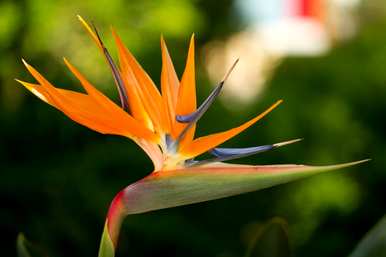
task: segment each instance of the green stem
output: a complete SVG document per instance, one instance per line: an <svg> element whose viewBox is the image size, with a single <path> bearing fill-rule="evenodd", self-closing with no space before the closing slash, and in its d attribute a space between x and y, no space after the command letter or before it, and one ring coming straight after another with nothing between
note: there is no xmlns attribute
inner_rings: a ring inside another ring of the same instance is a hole
<svg viewBox="0 0 386 257"><path fill-rule="evenodd" d="M122 222L126 215L124 206L122 202L123 191L120 191L115 197L111 203L107 216L102 236L99 250L98 257L114 257L119 235L120 230Z"/></svg>

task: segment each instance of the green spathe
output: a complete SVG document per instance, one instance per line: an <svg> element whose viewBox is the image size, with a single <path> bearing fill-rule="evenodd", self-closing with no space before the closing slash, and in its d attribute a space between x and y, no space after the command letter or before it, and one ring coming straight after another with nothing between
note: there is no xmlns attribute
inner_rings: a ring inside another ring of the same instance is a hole
<svg viewBox="0 0 386 257"><path fill-rule="evenodd" d="M98 256L99 257L114 257L115 254L115 250L114 245L109 235L107 225L107 221L104 226L104 228L101 240L100 245Z"/></svg>
<svg viewBox="0 0 386 257"><path fill-rule="evenodd" d="M342 168L358 164L369 160L363 160L344 164L324 166L286 165L270 165L260 166L236 165L220 163L192 168L187 168L179 170L162 171L153 173L141 180L125 188L122 200L126 214L136 214L161 209L185 205L218 199L258 190L289 182L295 180L328 171Z"/></svg>

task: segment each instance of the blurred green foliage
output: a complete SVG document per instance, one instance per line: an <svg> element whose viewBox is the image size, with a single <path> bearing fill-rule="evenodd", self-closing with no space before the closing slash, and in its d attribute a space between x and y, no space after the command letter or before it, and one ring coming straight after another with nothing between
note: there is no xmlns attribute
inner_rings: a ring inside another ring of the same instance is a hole
<svg viewBox="0 0 386 257"><path fill-rule="evenodd" d="M386 256L386 216L383 216L381 220L368 232L355 248L352 253L349 257L363 257L382 256Z"/></svg>
<svg viewBox="0 0 386 257"><path fill-rule="evenodd" d="M252 224L248 226L246 230L247 240L249 236L249 245L245 257L287 257L291 256L291 250L290 252L288 233L287 228L288 226L285 221L279 218L274 218L263 224Z"/></svg>
<svg viewBox="0 0 386 257"><path fill-rule="evenodd" d="M151 164L144 154L131 142L124 138L100 135L74 123L21 88L13 79L31 80L19 58L24 57L59 87L76 88L77 83L61 63L62 56L66 56L96 85L110 96L116 98L112 78L102 58L76 20L76 14L80 14L98 26L110 51L114 53L109 28L112 24L157 84L161 68L159 37L162 32L165 36L178 73L182 73L189 36L195 31L198 42L198 98L203 99L210 89L203 67L202 46L211 40L225 38L243 27L231 1L180 0L145 1L134 0L84 1L2 0L0 4L0 134L0 201L2 205L0 213L1 247L3 256L15 256L15 240L18 232L25 232L27 237L45 248L49 256L96 256L107 208L116 191L151 172ZM347 256L367 230L385 213L386 151L386 124L383 119L386 111L386 36L384 29L386 22L385 4L381 1L368 0L361 9L361 27L359 35L351 41L337 46L328 55L317 58L289 58L280 65L259 101L234 114L217 102L199 124L199 134L231 127L240 123L278 98L283 98L286 102L262 122L227 144L231 146L249 146L253 143L264 144L299 137L306 138L302 143L258 156L245 159L244 163L298 163L321 164L344 162L370 157L374 160L368 164L271 189L232 198L129 217L124 223L117 256L236 256L247 248L240 241L242 228L252 222L263 221L273 216L280 216L287 220L290 245L295 256Z"/></svg>

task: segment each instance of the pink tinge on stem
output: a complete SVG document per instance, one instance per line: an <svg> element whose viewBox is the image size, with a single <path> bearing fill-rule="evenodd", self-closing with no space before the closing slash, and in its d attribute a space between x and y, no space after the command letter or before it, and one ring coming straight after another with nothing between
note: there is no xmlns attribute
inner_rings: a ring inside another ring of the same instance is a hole
<svg viewBox="0 0 386 257"><path fill-rule="evenodd" d="M106 223L107 221L107 226L110 238L114 245L115 248L117 245L120 229L122 222L126 215L125 214L125 208L122 199L124 192L120 191L114 198L110 205L108 213Z"/></svg>

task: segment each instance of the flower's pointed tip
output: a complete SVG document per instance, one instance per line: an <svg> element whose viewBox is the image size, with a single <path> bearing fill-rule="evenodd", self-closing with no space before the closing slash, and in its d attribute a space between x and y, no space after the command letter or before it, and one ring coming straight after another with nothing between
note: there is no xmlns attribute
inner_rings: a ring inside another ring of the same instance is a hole
<svg viewBox="0 0 386 257"><path fill-rule="evenodd" d="M78 14L76 15L79 22L81 22L82 25L87 28L88 27L88 23L83 19L83 17Z"/></svg>
<svg viewBox="0 0 386 257"><path fill-rule="evenodd" d="M195 35L193 32L190 39L189 47L193 52L195 48Z"/></svg>
<svg viewBox="0 0 386 257"><path fill-rule="evenodd" d="M103 52L103 44L101 40L95 27L96 26L91 26L79 15L77 15L79 21L80 21L82 25L92 38L100 50Z"/></svg>
<svg viewBox="0 0 386 257"><path fill-rule="evenodd" d="M161 34L160 37L161 50L166 50L167 46L166 48L166 44L165 39L163 34Z"/></svg>
<svg viewBox="0 0 386 257"><path fill-rule="evenodd" d="M37 86L32 84L15 78L15 81L19 83L24 87L31 92L36 96L45 102L50 104L49 101L45 95L40 92L40 91L35 88Z"/></svg>
<svg viewBox="0 0 386 257"><path fill-rule="evenodd" d="M371 158L366 158L368 159L358 160L360 161L351 162L352 165L355 165L363 163L368 162L372 160Z"/></svg>
<svg viewBox="0 0 386 257"><path fill-rule="evenodd" d="M368 159L364 159L362 160L356 161L340 164L334 165L330 165L329 168L330 167L335 170L336 169L345 168L361 164L372 160L369 157ZM329 167L328 166L326 166L324 167Z"/></svg>
<svg viewBox="0 0 386 257"><path fill-rule="evenodd" d="M270 106L268 110L265 112L263 113L266 114L270 112L282 103L283 103L283 99L278 99L280 100L277 100L274 104Z"/></svg>
<svg viewBox="0 0 386 257"><path fill-rule="evenodd" d="M116 30L114 26L112 25L110 25L110 28L111 32L113 35L116 34Z"/></svg>
<svg viewBox="0 0 386 257"><path fill-rule="evenodd" d="M83 23L85 23L85 21L81 15L77 14L76 16L79 21Z"/></svg>
<svg viewBox="0 0 386 257"><path fill-rule="evenodd" d="M67 67L72 67L73 66L66 57L62 57L62 58L64 62Z"/></svg>
<svg viewBox="0 0 386 257"><path fill-rule="evenodd" d="M116 27L110 26L110 29L113 36L116 41L117 41L119 37L117 32L115 28Z"/></svg>
<svg viewBox="0 0 386 257"><path fill-rule="evenodd" d="M22 63L27 67L30 65L25 61L25 59L24 58L21 58Z"/></svg>
<svg viewBox="0 0 386 257"><path fill-rule="evenodd" d="M278 148L276 147L281 147L287 145L295 143L303 140L303 138L297 138L299 139L295 139L286 141L273 144L273 147Z"/></svg>
<svg viewBox="0 0 386 257"><path fill-rule="evenodd" d="M30 73L34 73L35 71L33 67L31 65L26 62L24 58L20 59L22 60L22 62L27 69Z"/></svg>
<svg viewBox="0 0 386 257"><path fill-rule="evenodd" d="M221 82L222 84L225 83L225 82L228 78L236 66L239 61L239 58L237 58L228 71L225 75Z"/></svg>
<svg viewBox="0 0 386 257"><path fill-rule="evenodd" d="M86 30L90 31L88 32L92 34L91 31L92 33L92 29L91 29L89 24L88 23L84 18L79 15L77 15L78 20L79 20Z"/></svg>
<svg viewBox="0 0 386 257"><path fill-rule="evenodd" d="M15 78L14 80L24 86L24 81L18 80L20 79Z"/></svg>
<svg viewBox="0 0 386 257"><path fill-rule="evenodd" d="M73 67L73 65L68 61L66 57L62 57L65 64L69 69L70 67L70 71Z"/></svg>

